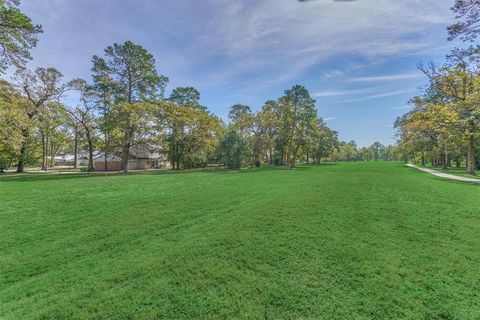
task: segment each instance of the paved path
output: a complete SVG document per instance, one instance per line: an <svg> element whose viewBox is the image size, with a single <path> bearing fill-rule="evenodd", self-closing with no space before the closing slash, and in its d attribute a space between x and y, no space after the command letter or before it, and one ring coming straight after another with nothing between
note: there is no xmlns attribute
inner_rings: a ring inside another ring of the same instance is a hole
<svg viewBox="0 0 480 320"><path fill-rule="evenodd" d="M424 168L422 168L412 164L407 164L407 166L429 173L442 178L459 181L473 183L480 184L480 179L471 178L454 175L440 172L435 170Z"/></svg>

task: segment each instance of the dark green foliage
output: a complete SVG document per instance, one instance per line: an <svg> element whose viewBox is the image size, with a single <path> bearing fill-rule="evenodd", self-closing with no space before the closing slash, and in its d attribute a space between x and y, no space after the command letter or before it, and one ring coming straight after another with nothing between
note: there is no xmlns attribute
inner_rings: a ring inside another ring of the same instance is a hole
<svg viewBox="0 0 480 320"><path fill-rule="evenodd" d="M453 40L459 38L464 41L474 41L477 37L480 30L479 24L480 22L480 2L477 0L455 0L455 3L451 10L456 14L456 19L462 20L448 27L449 40Z"/></svg>
<svg viewBox="0 0 480 320"><path fill-rule="evenodd" d="M196 89L192 87L176 87L172 92L168 100L176 103L180 105L191 107L191 108L205 111L207 108L204 106L200 105L200 92Z"/></svg>
<svg viewBox="0 0 480 320"><path fill-rule="evenodd" d="M115 43L105 49L105 58L95 56L92 58L93 66L93 76L97 89L102 92L106 91L111 93L115 103L128 102L128 103L163 98L165 88L168 82L168 77L158 75L156 70L154 57L144 48L129 41L122 44Z"/></svg>
<svg viewBox="0 0 480 320"><path fill-rule="evenodd" d="M376 161L378 161L380 159L384 152L385 148L385 146L379 142L374 142L371 147L373 151L374 159Z"/></svg>
<svg viewBox="0 0 480 320"><path fill-rule="evenodd" d="M234 130L230 130L225 135L220 143L220 150L224 164L230 169L240 169L245 162L247 156L248 148L247 142L245 140L239 133Z"/></svg>
<svg viewBox="0 0 480 320"><path fill-rule="evenodd" d="M0 173L1 173L5 172L3 171L9 168L13 160L12 159L11 152L7 152L10 150L2 150L4 149L0 150Z"/></svg>
<svg viewBox="0 0 480 320"><path fill-rule="evenodd" d="M231 107L231 108L228 115L229 119L232 123L238 122L243 116L251 114L252 112L251 108L249 106L240 104L236 104Z"/></svg>
<svg viewBox="0 0 480 320"><path fill-rule="evenodd" d="M328 128L322 118L320 129L320 131L313 147L313 152L314 160L318 163L320 163L322 158L328 157L333 153L334 149L338 147L338 133Z"/></svg>
<svg viewBox="0 0 480 320"><path fill-rule="evenodd" d="M38 40L37 38L38 34L42 32L41 26L35 25L31 22L31 19L21 12L18 7L20 0L0 0L0 43L1 47L0 54L0 73L3 73L9 65L13 65L18 68L24 66L31 57L29 50L36 46Z"/></svg>

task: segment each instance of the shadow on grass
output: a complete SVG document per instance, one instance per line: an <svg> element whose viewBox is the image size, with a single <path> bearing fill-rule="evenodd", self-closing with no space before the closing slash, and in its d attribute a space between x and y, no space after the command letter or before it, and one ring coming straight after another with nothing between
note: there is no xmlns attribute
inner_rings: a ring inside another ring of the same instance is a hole
<svg viewBox="0 0 480 320"><path fill-rule="evenodd" d="M83 178L95 178L110 177L120 175L119 173L108 173L104 174L86 173L70 173L66 174L52 173L20 173L22 174L15 173L5 175L0 175L0 184L3 182L23 182L40 181L61 180L65 180Z"/></svg>
<svg viewBox="0 0 480 320"><path fill-rule="evenodd" d="M185 174L195 172L206 172L218 174L231 174L233 173L246 174L262 172L281 171L300 171L307 170L311 169L315 167L320 167L334 165L339 165L336 163L320 164L300 164L293 168L285 166L265 165L258 167L252 167L239 169L228 169L224 167L208 168L204 168L187 170L173 171L169 171L169 173L179 173Z"/></svg>
<svg viewBox="0 0 480 320"><path fill-rule="evenodd" d="M102 172L90 173L86 172L78 173L61 173L57 172L37 173L8 173L0 174L0 182L23 182L42 181L65 180L86 178L99 179L125 176L154 175L172 175L170 174L181 175L199 173L226 174L249 174L262 172L281 171L305 171L316 167L333 166L339 165L337 163L324 163L320 164L299 164L294 168L290 168L283 166L266 165L255 168L246 168L239 170L233 170L220 166L181 170L175 170L169 169L157 171L136 171L127 173L119 172Z"/></svg>

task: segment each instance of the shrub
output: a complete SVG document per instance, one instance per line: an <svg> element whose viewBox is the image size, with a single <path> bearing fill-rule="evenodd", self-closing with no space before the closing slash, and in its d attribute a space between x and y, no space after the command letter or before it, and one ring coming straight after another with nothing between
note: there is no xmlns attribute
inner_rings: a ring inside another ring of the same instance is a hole
<svg viewBox="0 0 480 320"><path fill-rule="evenodd" d="M240 169L243 165L246 159L247 155L247 143L245 139L237 132L233 130L229 130L223 138L220 143L220 151L222 160L226 166L230 169Z"/></svg>

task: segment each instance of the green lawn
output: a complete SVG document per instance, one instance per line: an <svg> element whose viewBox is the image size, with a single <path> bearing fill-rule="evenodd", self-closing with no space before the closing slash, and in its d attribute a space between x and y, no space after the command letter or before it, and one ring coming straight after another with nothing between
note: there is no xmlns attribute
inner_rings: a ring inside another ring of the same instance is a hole
<svg viewBox="0 0 480 320"><path fill-rule="evenodd" d="M114 175L34 175L0 177L0 319L199 319L260 319L480 319L480 186L447 181L397 163L361 163L301 167L294 170L275 169L205 172Z"/></svg>

